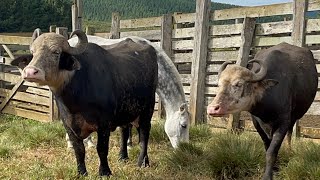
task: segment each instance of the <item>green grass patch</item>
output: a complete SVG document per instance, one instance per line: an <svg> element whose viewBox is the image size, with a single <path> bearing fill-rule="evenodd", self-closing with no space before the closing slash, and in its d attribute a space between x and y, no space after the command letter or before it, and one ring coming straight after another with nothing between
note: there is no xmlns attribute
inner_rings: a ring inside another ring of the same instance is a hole
<svg viewBox="0 0 320 180"><path fill-rule="evenodd" d="M280 175L285 179L296 180L300 179L304 179L313 180L320 179L320 145L309 142L299 142L294 145L293 151L293 155L292 156L288 162L288 164L284 164L282 168L282 171L280 171Z"/></svg>
<svg viewBox="0 0 320 180"><path fill-rule="evenodd" d="M108 159L113 175L108 179L157 179L161 180L212 179L261 179L265 164L265 151L260 137L255 133L245 132L239 135L223 132L214 132L207 125L191 126L190 131L190 143L181 143L178 149L173 149L165 133L163 120L153 120L152 125L148 150L151 168L137 168L137 161L140 151L136 130L134 130L134 146L129 151L129 160L125 162L119 162L120 136L119 129L111 133ZM61 122L43 123L7 115L0 115L0 179L101 179L98 175L99 159L95 148L86 150L86 162L89 175L85 177L77 177L76 162L74 152L66 149L65 132ZM291 151L284 146L280 151L278 159L279 171L275 173L275 179L293 180L297 179L308 179L315 180L320 178L320 145L316 144L296 141ZM97 141L96 133L94 133L94 141Z"/></svg>

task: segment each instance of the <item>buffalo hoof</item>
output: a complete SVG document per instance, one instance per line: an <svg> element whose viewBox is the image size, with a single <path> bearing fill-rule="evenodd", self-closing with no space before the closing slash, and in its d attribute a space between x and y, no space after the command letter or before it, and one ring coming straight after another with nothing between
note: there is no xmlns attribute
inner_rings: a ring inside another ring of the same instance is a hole
<svg viewBox="0 0 320 180"><path fill-rule="evenodd" d="M129 158L128 156L124 156L120 155L119 160L121 162L126 162L130 159Z"/></svg>
<svg viewBox="0 0 320 180"><path fill-rule="evenodd" d="M99 175L102 176L108 176L112 175L111 170L109 168L105 168L105 169L100 168L99 171Z"/></svg>
<svg viewBox="0 0 320 180"><path fill-rule="evenodd" d="M78 170L78 175L81 176L88 176L88 174L86 170Z"/></svg>
<svg viewBox="0 0 320 180"><path fill-rule="evenodd" d="M140 160L140 159L139 157L138 166L141 167L150 167L148 156L145 156L144 158Z"/></svg>

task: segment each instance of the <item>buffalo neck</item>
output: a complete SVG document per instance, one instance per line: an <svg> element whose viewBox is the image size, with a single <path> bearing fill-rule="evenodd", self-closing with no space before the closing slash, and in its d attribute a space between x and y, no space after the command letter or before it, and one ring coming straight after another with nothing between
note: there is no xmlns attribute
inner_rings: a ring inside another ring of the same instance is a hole
<svg viewBox="0 0 320 180"><path fill-rule="evenodd" d="M172 116L173 116L174 112L178 111L181 105L182 104L186 102L185 100L185 96L180 77L176 69L170 59L166 58L163 56L158 54L158 82L157 93L159 96L164 105L164 107L166 111L166 115L167 119Z"/></svg>

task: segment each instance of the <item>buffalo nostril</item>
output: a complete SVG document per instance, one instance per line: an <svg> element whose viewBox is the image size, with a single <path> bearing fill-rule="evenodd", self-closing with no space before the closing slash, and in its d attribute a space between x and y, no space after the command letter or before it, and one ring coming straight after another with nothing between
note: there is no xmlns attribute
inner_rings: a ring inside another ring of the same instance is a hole
<svg viewBox="0 0 320 180"><path fill-rule="evenodd" d="M214 107L215 112L216 111L220 109L220 106L218 105Z"/></svg>
<svg viewBox="0 0 320 180"><path fill-rule="evenodd" d="M38 74L39 71L37 70L35 70L33 74L35 75Z"/></svg>

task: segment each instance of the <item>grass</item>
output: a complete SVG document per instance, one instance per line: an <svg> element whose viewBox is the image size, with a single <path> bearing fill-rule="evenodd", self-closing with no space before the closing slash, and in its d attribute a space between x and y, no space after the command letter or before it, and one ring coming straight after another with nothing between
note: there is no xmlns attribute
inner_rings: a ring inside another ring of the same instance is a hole
<svg viewBox="0 0 320 180"><path fill-rule="evenodd" d="M118 161L120 134L118 130L112 133L110 139L109 162L113 175L108 179L166 179L170 180L207 179L260 179L264 171L265 159L265 154L262 142L258 136L254 133L246 132L240 135L236 135L224 132L213 132L207 125L195 126L190 129L190 137L191 143L182 143L177 150L173 151L163 128L163 121L155 120L153 122L150 137L150 144L148 149L151 167L145 168L137 168L136 163L140 150L137 141L137 134L134 130L134 147L129 150L129 161L123 162ZM99 162L97 154L95 149L87 149L86 161L89 177L79 177L77 176L74 152L66 149L65 134L64 128L60 122L48 123L47 124L7 115L0 115L0 179L90 179L88 180L101 179L97 176ZM279 170L275 175L275 179L320 179L320 145L308 142L300 142L298 141L294 144L292 153L285 146L280 151L278 164ZM96 134L94 134L94 140L96 141Z"/></svg>

